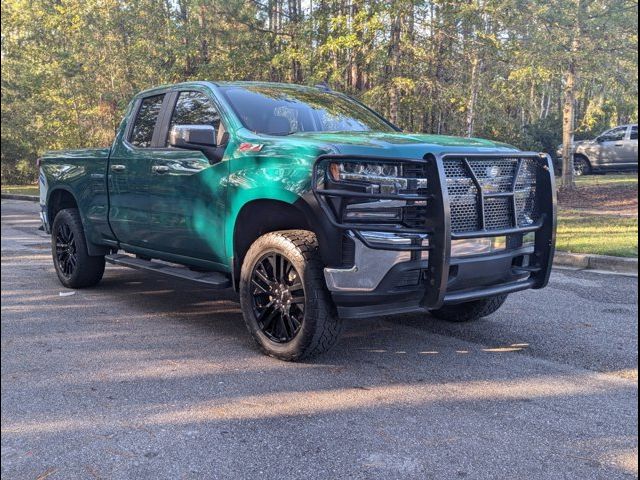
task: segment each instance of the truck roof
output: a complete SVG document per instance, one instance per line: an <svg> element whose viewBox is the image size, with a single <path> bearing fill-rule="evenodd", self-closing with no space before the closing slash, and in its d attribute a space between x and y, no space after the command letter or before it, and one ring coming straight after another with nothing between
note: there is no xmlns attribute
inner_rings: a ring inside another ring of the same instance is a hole
<svg viewBox="0 0 640 480"><path fill-rule="evenodd" d="M259 81L190 81L177 83L161 85L141 91L134 96L148 95L161 90L176 89L193 86L203 86L207 85L224 86L262 86L301 89L324 89L328 91L330 90L328 86L321 85L315 86L294 84L290 83Z"/></svg>

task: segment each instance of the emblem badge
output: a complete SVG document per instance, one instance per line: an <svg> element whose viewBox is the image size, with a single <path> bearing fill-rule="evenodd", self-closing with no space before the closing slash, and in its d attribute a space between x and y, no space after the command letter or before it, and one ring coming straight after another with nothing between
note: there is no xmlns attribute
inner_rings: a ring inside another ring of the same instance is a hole
<svg viewBox="0 0 640 480"><path fill-rule="evenodd" d="M493 179L497 178L500 174L500 169L498 166L494 165L486 168L486 176Z"/></svg>

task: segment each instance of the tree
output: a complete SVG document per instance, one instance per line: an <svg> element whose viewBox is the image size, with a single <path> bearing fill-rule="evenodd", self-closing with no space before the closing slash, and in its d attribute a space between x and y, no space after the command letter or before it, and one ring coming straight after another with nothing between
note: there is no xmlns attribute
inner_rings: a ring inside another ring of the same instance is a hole
<svg viewBox="0 0 640 480"><path fill-rule="evenodd" d="M360 98L406 130L485 137L510 143L524 149L543 150L553 154L564 136L565 149L570 147L573 136L586 137L617 123L637 121L637 3L631 0L398 0L390 3L376 0L194 0L2 0L2 183L35 180L35 158L45 150L108 144L133 93L160 84L196 79L225 80L264 80L314 84L322 82ZM567 162L563 184L572 187L572 170Z"/></svg>

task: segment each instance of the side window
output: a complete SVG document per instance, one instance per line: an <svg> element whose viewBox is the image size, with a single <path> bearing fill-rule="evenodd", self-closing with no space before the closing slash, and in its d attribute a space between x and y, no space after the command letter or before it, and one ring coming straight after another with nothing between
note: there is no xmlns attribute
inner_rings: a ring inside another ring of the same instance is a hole
<svg viewBox="0 0 640 480"><path fill-rule="evenodd" d="M154 131L164 98L164 94L144 98L137 113L129 139L129 142L133 145L140 148L147 148L151 146Z"/></svg>
<svg viewBox="0 0 640 480"><path fill-rule="evenodd" d="M601 137L602 141L617 141L624 140L626 135L627 127L618 127L616 128L604 133Z"/></svg>
<svg viewBox="0 0 640 480"><path fill-rule="evenodd" d="M638 140L638 126L636 125L631 127L630 138L632 140Z"/></svg>
<svg viewBox="0 0 640 480"><path fill-rule="evenodd" d="M190 91L186 91L179 94L170 122L169 132L174 125L212 125L216 130L220 135L221 128L220 115L214 104L206 94L200 92Z"/></svg>

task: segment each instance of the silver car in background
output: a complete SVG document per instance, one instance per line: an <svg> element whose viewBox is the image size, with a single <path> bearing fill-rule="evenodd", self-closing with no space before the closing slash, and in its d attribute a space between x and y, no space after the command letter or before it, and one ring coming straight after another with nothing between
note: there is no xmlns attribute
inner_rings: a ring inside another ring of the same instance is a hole
<svg viewBox="0 0 640 480"><path fill-rule="evenodd" d="M589 174L595 171L616 170L638 170L638 124L617 126L601 134L593 140L578 141L574 145L575 149L574 162L574 174L579 175ZM559 162L562 158L562 144L557 151Z"/></svg>

